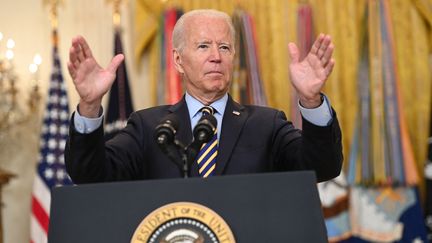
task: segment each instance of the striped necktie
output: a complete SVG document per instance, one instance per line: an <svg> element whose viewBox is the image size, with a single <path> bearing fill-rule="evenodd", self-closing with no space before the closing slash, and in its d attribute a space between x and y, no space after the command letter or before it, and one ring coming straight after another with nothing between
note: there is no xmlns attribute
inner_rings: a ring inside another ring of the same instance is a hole
<svg viewBox="0 0 432 243"><path fill-rule="evenodd" d="M217 129L216 128L214 135L211 140L207 143L203 144L203 145L200 150L197 157L197 161L199 169L199 173L201 177L206 177L214 175L214 170L216 166L216 159L218 152L218 150ZM204 106L201 110L203 116L209 115L213 115L214 113L214 108L209 106Z"/></svg>

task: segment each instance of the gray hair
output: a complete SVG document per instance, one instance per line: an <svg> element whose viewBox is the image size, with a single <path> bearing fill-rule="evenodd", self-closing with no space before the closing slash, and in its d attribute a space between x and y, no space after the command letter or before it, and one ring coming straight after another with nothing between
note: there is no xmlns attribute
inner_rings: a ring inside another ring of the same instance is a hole
<svg viewBox="0 0 432 243"><path fill-rule="evenodd" d="M173 49L177 50L181 53L184 47L185 41L185 35L188 33L185 33L184 25L185 19L196 16L207 16L216 18L220 18L224 19L227 23L229 27L231 33L233 44L234 46L235 40L235 31L233 23L231 17L227 13L212 9L198 9L187 12L180 17L174 26L172 39Z"/></svg>

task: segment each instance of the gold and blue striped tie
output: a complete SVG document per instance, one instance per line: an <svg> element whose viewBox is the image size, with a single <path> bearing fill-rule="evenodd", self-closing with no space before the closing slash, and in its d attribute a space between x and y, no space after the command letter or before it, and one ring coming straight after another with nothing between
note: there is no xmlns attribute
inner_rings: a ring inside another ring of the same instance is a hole
<svg viewBox="0 0 432 243"><path fill-rule="evenodd" d="M203 145L200 150L197 157L197 161L199 168L199 172L200 176L205 178L206 177L214 175L214 171L216 166L216 160L218 152L218 150L217 129L216 128L214 135L211 140L207 143L203 144ZM214 114L214 110L211 106L206 106L201 109L202 113L203 116L211 114Z"/></svg>

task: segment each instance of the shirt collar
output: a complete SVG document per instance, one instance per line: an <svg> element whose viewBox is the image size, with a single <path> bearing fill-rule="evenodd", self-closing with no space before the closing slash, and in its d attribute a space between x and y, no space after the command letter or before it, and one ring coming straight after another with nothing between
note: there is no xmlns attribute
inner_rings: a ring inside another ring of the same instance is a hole
<svg viewBox="0 0 432 243"><path fill-rule="evenodd" d="M186 92L185 95L185 100L187 104L188 109L190 118L194 117L198 114L200 109L205 105L190 95ZM216 111L216 112L222 116L223 116L227 102L228 98L228 94L226 92L225 95L219 99L210 104Z"/></svg>

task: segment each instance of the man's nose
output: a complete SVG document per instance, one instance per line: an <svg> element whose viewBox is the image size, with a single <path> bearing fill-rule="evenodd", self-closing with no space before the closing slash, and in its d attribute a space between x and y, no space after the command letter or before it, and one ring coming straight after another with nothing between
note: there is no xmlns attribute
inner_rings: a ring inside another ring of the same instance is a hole
<svg viewBox="0 0 432 243"><path fill-rule="evenodd" d="M213 62L217 62L217 63L221 62L221 56L220 51L218 47L213 47L211 48L211 52L210 61Z"/></svg>

